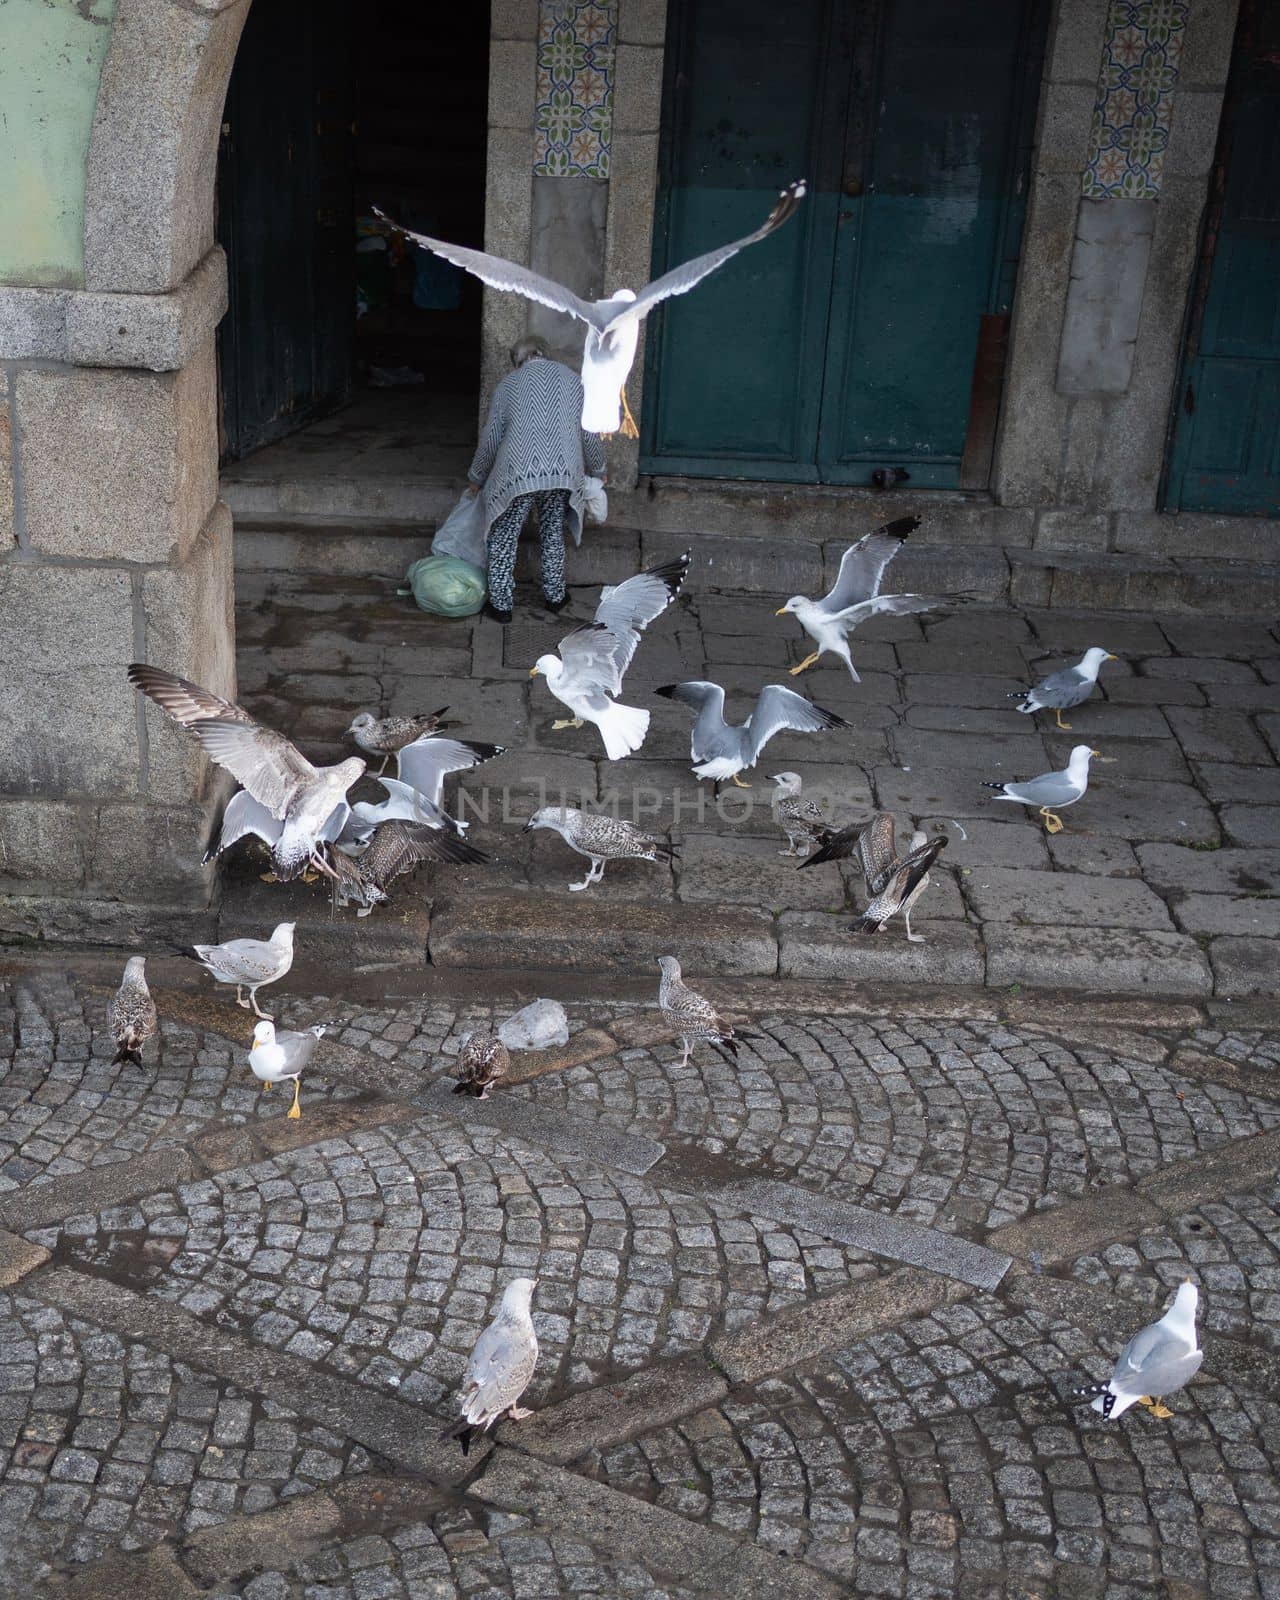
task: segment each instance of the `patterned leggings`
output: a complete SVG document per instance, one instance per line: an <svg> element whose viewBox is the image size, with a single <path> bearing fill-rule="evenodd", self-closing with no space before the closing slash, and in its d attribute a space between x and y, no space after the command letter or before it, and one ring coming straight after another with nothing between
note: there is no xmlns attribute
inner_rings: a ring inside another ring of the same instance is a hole
<svg viewBox="0 0 1280 1600"><path fill-rule="evenodd" d="M518 496L493 524L488 532L488 584L490 605L499 610L511 611L514 597L514 574L518 541L530 505L536 505L540 543L541 581L544 596L550 602L559 603L566 594L565 569L564 524L569 502L569 490L553 489Z"/></svg>

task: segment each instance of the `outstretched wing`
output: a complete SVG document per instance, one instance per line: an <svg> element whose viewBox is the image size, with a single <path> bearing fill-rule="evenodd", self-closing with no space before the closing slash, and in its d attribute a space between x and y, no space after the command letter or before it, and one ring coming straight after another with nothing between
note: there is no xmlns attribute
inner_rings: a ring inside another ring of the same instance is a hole
<svg viewBox="0 0 1280 1600"><path fill-rule="evenodd" d="M609 629L619 640L613 655L620 680L634 657L641 632L675 600L688 573L691 555L687 552L678 559L656 565L617 586L603 588L595 614L595 622Z"/></svg>
<svg viewBox="0 0 1280 1600"><path fill-rule="evenodd" d="M282 825L244 789L232 797L225 810L218 842L208 850L204 859L206 863L214 859L242 838L252 834L273 848L282 831Z"/></svg>
<svg viewBox="0 0 1280 1600"><path fill-rule="evenodd" d="M579 694L594 692L615 695L621 690L621 675L617 659L622 641L610 628L600 623L592 623L574 630L560 642L559 655L565 669L565 676L557 687L564 691Z"/></svg>
<svg viewBox="0 0 1280 1600"><path fill-rule="evenodd" d="M743 249L766 238L778 229L794 214L806 192L805 180L797 180L784 189L764 223L752 233L690 260L666 273L643 288L625 309L613 317L610 326L615 327L629 319L639 321L663 300L686 293Z"/></svg>
<svg viewBox="0 0 1280 1600"><path fill-rule="evenodd" d="M818 604L830 616L877 596L886 567L898 553L904 540L920 523L919 517L903 517L890 522L868 534L846 550L843 556L836 581L831 590Z"/></svg>
<svg viewBox="0 0 1280 1600"><path fill-rule="evenodd" d="M399 820L385 823L377 829L367 851L360 861L361 876L384 889L397 878L424 862L483 863L489 858L459 836L421 823Z"/></svg>
<svg viewBox="0 0 1280 1600"><path fill-rule="evenodd" d="M128 670L129 681L184 726L198 739L211 759L231 773L248 793L278 820L283 818L299 789L317 778L316 770L285 736L256 722L245 710L161 669L144 664L132 664Z"/></svg>
<svg viewBox="0 0 1280 1600"><path fill-rule="evenodd" d="M444 778L451 773L468 770L504 752L500 746L431 735L426 735L402 748L397 755L397 771L399 780L427 798L434 807L439 807L442 799Z"/></svg>
<svg viewBox="0 0 1280 1600"><path fill-rule="evenodd" d="M891 880L879 892L868 885L869 892L876 895L877 899L883 898L886 914L891 914L903 905L930 870L937 857L948 842L945 835L940 835L911 851L893 864ZM873 910L869 906L868 915Z"/></svg>
<svg viewBox="0 0 1280 1600"><path fill-rule="evenodd" d="M874 897L879 895L885 888L896 859L896 843L894 819L889 812L877 812L857 837L857 849L868 895Z"/></svg>
<svg viewBox="0 0 1280 1600"><path fill-rule="evenodd" d="M784 728L806 733L851 726L836 714L816 705L805 697L781 685L767 685L761 692L746 726L754 760L773 736Z"/></svg>
<svg viewBox="0 0 1280 1600"><path fill-rule="evenodd" d="M528 268L482 251L440 240L408 229L394 222L375 206L372 213L394 230L445 260L472 274L491 287L516 294L574 317L603 332L608 321L591 302L584 301L566 287Z"/></svg>

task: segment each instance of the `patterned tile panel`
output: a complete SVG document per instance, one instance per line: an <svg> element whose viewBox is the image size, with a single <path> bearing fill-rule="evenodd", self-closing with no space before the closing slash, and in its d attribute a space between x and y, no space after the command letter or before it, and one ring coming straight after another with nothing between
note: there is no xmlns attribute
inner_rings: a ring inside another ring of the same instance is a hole
<svg viewBox="0 0 1280 1600"><path fill-rule="evenodd" d="M537 62L537 99L535 117L535 175L557 177L584 175L607 180L609 172L617 14L617 0L543 0L540 10Z"/></svg>
<svg viewBox="0 0 1280 1600"><path fill-rule="evenodd" d="M1159 195L1172 118L1175 92L1189 7L1184 0L1113 0L1108 13L1102 63L1082 192L1089 198L1155 199Z"/></svg>

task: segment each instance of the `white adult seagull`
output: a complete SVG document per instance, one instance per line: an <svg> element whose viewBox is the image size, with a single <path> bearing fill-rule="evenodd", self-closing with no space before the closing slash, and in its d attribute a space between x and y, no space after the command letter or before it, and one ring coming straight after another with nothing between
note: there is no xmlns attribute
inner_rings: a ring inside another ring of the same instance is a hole
<svg viewBox="0 0 1280 1600"><path fill-rule="evenodd" d="M219 844L205 856L208 861L251 832L270 845L275 876L282 881L304 875L308 865L333 876L319 846L338 837L350 814L345 795L367 769L364 759L351 758L331 767L316 767L283 735L259 723L242 708L168 671L141 662L129 666L127 679L196 737L210 758L231 773L244 788L231 799L224 814Z"/></svg>
<svg viewBox="0 0 1280 1600"><path fill-rule="evenodd" d="M1072 748L1067 767L1029 780L1005 782L984 781L983 786L1000 791L996 797L1035 807L1044 820L1046 831L1052 834L1060 833L1064 826L1057 812L1079 800L1087 790L1090 759L1099 753L1084 744Z"/></svg>
<svg viewBox="0 0 1280 1600"><path fill-rule="evenodd" d="M591 722L599 729L609 760L617 760L641 748L651 719L648 711L619 704L612 698L621 692L622 678L635 655L642 631L674 601L687 574L690 558L687 551L681 558L655 566L617 586L603 588L592 623L573 631L561 641L558 653L543 654L530 670L530 676L544 675L550 693L573 713L572 718L553 722L552 731Z"/></svg>
<svg viewBox="0 0 1280 1600"><path fill-rule="evenodd" d="M446 775L469 770L504 753L502 746L427 734L397 751L397 779L379 777L374 780L386 791L388 799L377 803L366 801L356 802L336 844L345 854L358 855L382 824L393 821L413 822L461 836L469 825L456 819L443 810L443 788Z"/></svg>
<svg viewBox="0 0 1280 1600"><path fill-rule="evenodd" d="M782 685L766 685L759 693L754 708L742 725L729 725L724 718L725 690L713 682L695 680L657 688L655 693L690 707L697 712L691 734L691 758L695 775L719 782L729 779L740 788L751 787L737 776L742 770L755 766L767 742L784 728L800 732L818 732L851 726L846 720Z"/></svg>
<svg viewBox="0 0 1280 1600"><path fill-rule="evenodd" d="M492 288L512 292L580 320L587 325L581 373L584 395L581 424L587 431L611 435L621 427L627 437L637 437L637 430L625 401L624 386L634 360L642 319L662 301L687 292L744 248L768 237L793 215L806 192L806 183L799 179L784 190L763 224L756 231L684 263L636 292L623 288L604 300L586 301L563 285L524 266L484 252L427 236L399 226L374 206L374 214L415 243L476 276Z"/></svg>
<svg viewBox="0 0 1280 1600"><path fill-rule="evenodd" d="M1135 1404L1146 1406L1155 1418L1170 1418L1173 1413L1162 1404L1163 1397L1183 1388L1199 1369L1205 1356L1197 1343L1195 1323L1198 1300L1198 1289L1187 1279L1179 1286L1173 1302L1162 1318L1140 1330L1120 1353L1109 1381L1076 1388L1076 1398L1091 1398L1092 1408L1111 1421Z"/></svg>
<svg viewBox="0 0 1280 1600"><path fill-rule="evenodd" d="M851 659L847 636L869 618L881 614L909 614L934 609L968 598L960 595L881 595L880 588L886 569L908 536L920 523L918 516L899 518L868 534L844 552L834 587L819 601L795 595L774 614L780 616L792 613L819 648L790 670L792 676L802 673L826 653L836 653L844 662L855 682L861 681Z"/></svg>

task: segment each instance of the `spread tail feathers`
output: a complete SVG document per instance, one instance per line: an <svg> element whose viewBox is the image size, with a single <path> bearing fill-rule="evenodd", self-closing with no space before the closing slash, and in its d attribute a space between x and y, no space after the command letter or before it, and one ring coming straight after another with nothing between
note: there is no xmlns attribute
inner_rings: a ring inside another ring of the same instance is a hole
<svg viewBox="0 0 1280 1600"><path fill-rule="evenodd" d="M439 1436L441 1442L447 1442L455 1439L460 1441L464 1458L468 1456L471 1440L477 1431L476 1427L464 1420L456 1424L444 1429Z"/></svg>
<svg viewBox="0 0 1280 1600"><path fill-rule="evenodd" d="M650 720L650 713L645 710L614 703L595 720L601 734L609 760L619 760L639 749L645 740Z"/></svg>

